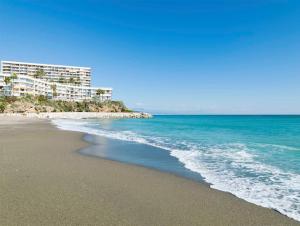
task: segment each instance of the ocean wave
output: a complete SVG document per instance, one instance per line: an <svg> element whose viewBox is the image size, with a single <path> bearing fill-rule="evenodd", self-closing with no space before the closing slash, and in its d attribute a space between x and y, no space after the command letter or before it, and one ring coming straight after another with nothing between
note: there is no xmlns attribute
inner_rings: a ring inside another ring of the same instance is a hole
<svg viewBox="0 0 300 226"><path fill-rule="evenodd" d="M259 147L267 148L271 147L273 151L275 149L277 151L300 151L300 148L288 146L275 144L267 144L255 143L253 144Z"/></svg>
<svg viewBox="0 0 300 226"><path fill-rule="evenodd" d="M76 131L102 136L109 138L122 140L150 145L169 151L171 155L177 158L189 170L199 173L210 184L212 188L232 193L238 197L255 204L265 207L275 209L283 214L300 221L300 175L292 172L287 172L269 164L263 163L260 159L259 153L255 149L255 147L272 147L275 151L286 150L296 151L297 148L279 145L265 144L248 144L238 143L216 144L211 145L205 144L193 143L186 141L174 140L163 137L153 137L145 136L129 131L112 131L108 129L103 129L99 126L92 126L90 122L86 121L60 120L53 120L53 123L60 129Z"/></svg>
<svg viewBox="0 0 300 226"><path fill-rule="evenodd" d="M177 157L180 161L184 163L186 168L199 173L205 178L207 182L212 183L211 187L220 190L228 192L248 201L264 207L275 209L284 214L297 220L300 220L300 186L300 176L292 173L283 172L283 171L275 167L263 164L257 161L250 155L245 156L243 152L230 149L216 149L212 148L205 152L200 152L197 150L184 151L180 150L175 150L171 152L171 155Z"/></svg>

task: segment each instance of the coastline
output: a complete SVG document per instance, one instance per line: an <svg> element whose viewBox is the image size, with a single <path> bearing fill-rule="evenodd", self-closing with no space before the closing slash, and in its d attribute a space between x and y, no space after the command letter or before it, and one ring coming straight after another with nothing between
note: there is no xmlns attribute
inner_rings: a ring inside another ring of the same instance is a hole
<svg viewBox="0 0 300 226"><path fill-rule="evenodd" d="M257 206L240 199L230 194L212 189L207 186L188 179L138 166L126 164L101 158L95 158L82 155L78 155L77 151L90 145L82 140L83 133L65 131L57 129L46 120L35 118L30 118L17 121L13 118L8 119L4 117L0 121L1 164L0 199L0 225L74 225L78 224L105 225L300 225L299 223L272 210Z"/></svg>
<svg viewBox="0 0 300 226"><path fill-rule="evenodd" d="M29 118L50 119L74 119L95 118L151 118L152 116L151 114L142 112L43 112L39 113L0 113L0 119L3 118L25 118L23 119Z"/></svg>
<svg viewBox="0 0 300 226"><path fill-rule="evenodd" d="M184 165L178 161L178 159L170 155L169 153L162 149L145 144L138 143L131 141L124 141L105 137L101 136L88 134L84 134L82 139L90 145L77 151L78 154L95 158L104 159L125 164L132 165L173 175L177 177L181 177L200 183L209 187L211 184L205 181L203 177L198 173L192 171L184 167ZM136 159L134 155L138 152L140 159ZM156 155L154 163L153 159L152 159L154 155ZM153 160L146 161L147 158L151 159ZM166 159L170 159L167 162ZM149 155L147 157L147 152ZM145 153L145 155L141 153Z"/></svg>

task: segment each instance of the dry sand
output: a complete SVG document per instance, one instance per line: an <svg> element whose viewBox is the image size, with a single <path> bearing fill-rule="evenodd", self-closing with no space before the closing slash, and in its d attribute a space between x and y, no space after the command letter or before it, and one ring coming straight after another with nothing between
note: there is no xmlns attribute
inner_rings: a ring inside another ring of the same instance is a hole
<svg viewBox="0 0 300 226"><path fill-rule="evenodd" d="M87 145L81 140L82 134L78 133L61 131L55 128L46 121L35 120L30 122L21 120L22 123L7 124L7 120L2 119L0 123L0 225L171 225L206 225L300 225L300 224L274 211L248 203L229 194L211 189L204 185L172 175L136 166L128 165L107 160L80 155L75 151Z"/></svg>

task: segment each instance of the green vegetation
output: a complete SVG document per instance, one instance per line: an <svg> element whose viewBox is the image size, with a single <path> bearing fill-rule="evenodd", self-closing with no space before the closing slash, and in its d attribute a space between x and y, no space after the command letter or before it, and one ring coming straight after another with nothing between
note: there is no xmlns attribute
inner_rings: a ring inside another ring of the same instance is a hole
<svg viewBox="0 0 300 226"><path fill-rule="evenodd" d="M80 102L70 101L52 100L48 99L44 96L34 96L29 95L22 97L18 98L14 97L0 97L0 112L14 113L35 112L96 112L132 112L120 101L106 101L102 102L94 101L84 101Z"/></svg>
<svg viewBox="0 0 300 226"><path fill-rule="evenodd" d="M65 83L65 79L62 77L59 78L59 83Z"/></svg>
<svg viewBox="0 0 300 226"><path fill-rule="evenodd" d="M11 83L11 77L5 77L4 80L5 84L7 85Z"/></svg>
<svg viewBox="0 0 300 226"><path fill-rule="evenodd" d="M57 95L57 88L56 84L52 84L54 85L51 85L51 88L53 92L53 96L56 97Z"/></svg>
<svg viewBox="0 0 300 226"><path fill-rule="evenodd" d="M18 77L16 73L11 73L13 74L9 77L5 77L4 80L5 84L7 85L11 83L13 79L14 80L19 78Z"/></svg>
<svg viewBox="0 0 300 226"><path fill-rule="evenodd" d="M65 78L61 75L61 77L59 77L58 81L53 79L49 79L47 78L46 80L54 83L55 82L61 83L62 84L66 84L81 85L82 83L80 78L79 77L73 78L75 77ZM37 69L36 73L32 76L35 78L39 79L43 79L46 75L45 71L42 69ZM17 79L17 74L13 73L8 79L7 77L7 84L11 83L11 80L16 79Z"/></svg>
<svg viewBox="0 0 300 226"><path fill-rule="evenodd" d="M9 85L13 86L13 85L12 81L16 79L18 79L18 77L16 73L11 73L13 74L9 77L5 77L4 79L4 83L7 85L11 84ZM3 88L2 86L1 91Z"/></svg>
<svg viewBox="0 0 300 226"><path fill-rule="evenodd" d="M45 76L45 73L43 69L38 69L34 75L34 78L41 78Z"/></svg>
<svg viewBox="0 0 300 226"><path fill-rule="evenodd" d="M75 82L74 78L72 76L69 80L69 84L70 82L71 84Z"/></svg>
<svg viewBox="0 0 300 226"><path fill-rule="evenodd" d="M18 79L18 75L16 73L12 73L10 77L12 80L17 79Z"/></svg>
<svg viewBox="0 0 300 226"><path fill-rule="evenodd" d="M11 80L19 79L18 78L18 77L16 73L12 73L11 78L10 76Z"/></svg>
<svg viewBox="0 0 300 226"><path fill-rule="evenodd" d="M3 113L7 106L8 105L14 102L15 100L16 102L16 98L14 97L6 97L0 96L0 113Z"/></svg>
<svg viewBox="0 0 300 226"><path fill-rule="evenodd" d="M64 84L68 84L81 85L81 81L80 78L76 77L78 78L74 78L72 77L68 79L61 77L60 77L58 81L58 83Z"/></svg>
<svg viewBox="0 0 300 226"><path fill-rule="evenodd" d="M0 100L0 113L3 113L6 107L7 103L6 102L2 100L2 97Z"/></svg>
<svg viewBox="0 0 300 226"><path fill-rule="evenodd" d="M79 77L77 78L76 79L74 83L77 85L81 85L81 81Z"/></svg>
<svg viewBox="0 0 300 226"><path fill-rule="evenodd" d="M105 93L105 90L99 89L96 90L96 95L101 97L99 98L102 99L102 97Z"/></svg>
<svg viewBox="0 0 300 226"><path fill-rule="evenodd" d="M96 95L102 96L101 95L105 94L105 90L99 89L96 90Z"/></svg>

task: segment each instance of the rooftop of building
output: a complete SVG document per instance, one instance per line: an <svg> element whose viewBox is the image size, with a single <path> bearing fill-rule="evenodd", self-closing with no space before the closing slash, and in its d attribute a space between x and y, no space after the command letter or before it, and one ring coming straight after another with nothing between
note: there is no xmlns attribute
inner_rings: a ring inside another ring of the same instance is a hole
<svg viewBox="0 0 300 226"><path fill-rule="evenodd" d="M1 65L3 65L3 63L13 64L17 64L34 65L42 66L57 67L73 68L84 69L91 70L91 67L85 67L77 66L65 65L51 64L35 63L29 62L13 61L1 61Z"/></svg>

